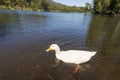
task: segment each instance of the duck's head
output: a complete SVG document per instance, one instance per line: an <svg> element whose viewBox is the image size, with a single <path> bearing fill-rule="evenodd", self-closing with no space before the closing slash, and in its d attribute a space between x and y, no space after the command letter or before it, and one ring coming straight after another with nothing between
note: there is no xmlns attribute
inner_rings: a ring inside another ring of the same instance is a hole
<svg viewBox="0 0 120 80"><path fill-rule="evenodd" d="M57 52L61 51L60 50L59 46L56 44L51 44L50 47L45 51L48 52L52 50L55 50Z"/></svg>

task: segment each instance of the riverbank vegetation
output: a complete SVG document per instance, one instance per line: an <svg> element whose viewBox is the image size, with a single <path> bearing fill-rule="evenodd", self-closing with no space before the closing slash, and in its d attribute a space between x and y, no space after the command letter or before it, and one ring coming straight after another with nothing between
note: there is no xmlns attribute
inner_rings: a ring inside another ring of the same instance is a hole
<svg viewBox="0 0 120 80"><path fill-rule="evenodd" d="M56 11L60 12L58 11L67 12L84 12L85 10L85 8L83 7L69 6L64 5L59 3L54 2L53 0L0 0L0 8L3 9L18 10L23 10L38 11Z"/></svg>
<svg viewBox="0 0 120 80"><path fill-rule="evenodd" d="M94 8L94 13L99 14L104 14L115 15L119 15L120 13L120 0L93 0L94 5L93 10Z"/></svg>
<svg viewBox="0 0 120 80"><path fill-rule="evenodd" d="M0 9L4 9L17 10L22 10L37 11L43 11L50 12L48 11L63 12L84 12L89 13L102 14L115 15L119 15L120 13L120 0L93 0L93 4L88 3L84 4L87 6L83 7L69 6L54 2L53 0L0 0Z"/></svg>

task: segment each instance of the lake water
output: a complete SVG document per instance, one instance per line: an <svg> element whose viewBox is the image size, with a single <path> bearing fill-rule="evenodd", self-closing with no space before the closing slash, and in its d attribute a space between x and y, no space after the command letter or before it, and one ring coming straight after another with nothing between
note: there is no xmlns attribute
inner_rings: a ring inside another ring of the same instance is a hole
<svg viewBox="0 0 120 80"><path fill-rule="evenodd" d="M64 13L42 12L36 12L18 11L0 10L0 80L119 80L120 78L120 18L118 17L112 17L96 15L80 13ZM97 54L87 63L81 65L79 72L75 75L72 74L73 71L75 66L73 65L66 64L62 62L60 62L57 66L54 60L55 58L54 51L49 52L51 53L46 53L45 51L49 46L49 45L53 43L54 43L58 44L61 48L61 50L67 50L71 49L80 50L96 50Z"/></svg>

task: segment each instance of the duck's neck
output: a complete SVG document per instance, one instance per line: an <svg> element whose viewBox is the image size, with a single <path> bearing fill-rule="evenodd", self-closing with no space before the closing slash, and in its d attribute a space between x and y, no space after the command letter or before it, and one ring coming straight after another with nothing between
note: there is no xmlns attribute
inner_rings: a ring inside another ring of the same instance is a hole
<svg viewBox="0 0 120 80"><path fill-rule="evenodd" d="M60 48L57 48L55 51L56 55L58 53L60 53Z"/></svg>

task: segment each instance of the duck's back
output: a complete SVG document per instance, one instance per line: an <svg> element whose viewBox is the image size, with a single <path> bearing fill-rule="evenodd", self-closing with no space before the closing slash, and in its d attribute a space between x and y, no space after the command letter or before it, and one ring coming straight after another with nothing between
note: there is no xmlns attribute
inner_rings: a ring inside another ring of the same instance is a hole
<svg viewBox="0 0 120 80"><path fill-rule="evenodd" d="M97 53L95 52L86 51L74 50L69 50L67 51L62 51L58 54L56 54L56 57L64 62L69 63L73 63L77 64L84 63L90 60L92 56L93 56Z"/></svg>

